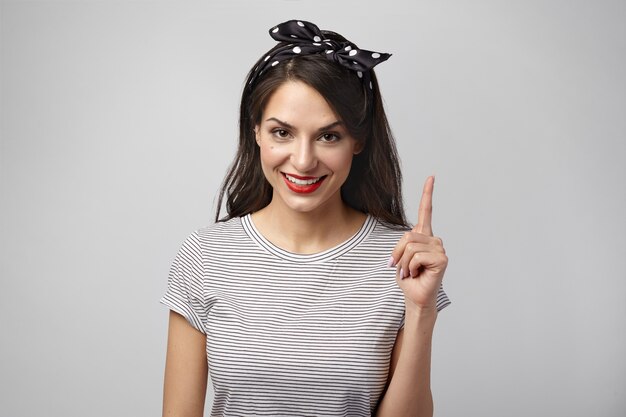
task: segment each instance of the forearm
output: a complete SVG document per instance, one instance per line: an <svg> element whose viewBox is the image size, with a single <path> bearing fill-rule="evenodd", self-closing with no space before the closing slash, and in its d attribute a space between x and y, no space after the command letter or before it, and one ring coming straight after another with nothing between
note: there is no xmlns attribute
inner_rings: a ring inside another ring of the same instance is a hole
<svg viewBox="0 0 626 417"><path fill-rule="evenodd" d="M170 316L163 396L163 417L201 417L203 414L207 383L208 368L205 350L206 336L194 328L180 315L172 311Z"/></svg>
<svg viewBox="0 0 626 417"><path fill-rule="evenodd" d="M431 352L432 336L437 314L436 308L426 310L406 309L402 344L402 348L390 383L377 409L376 417L399 417L403 416L412 417L431 417L433 413L433 404L430 386Z"/></svg>

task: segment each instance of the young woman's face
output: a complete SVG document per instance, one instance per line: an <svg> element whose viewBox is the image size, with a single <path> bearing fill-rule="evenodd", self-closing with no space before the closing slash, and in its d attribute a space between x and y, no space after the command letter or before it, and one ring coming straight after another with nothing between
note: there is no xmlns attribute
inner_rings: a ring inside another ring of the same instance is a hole
<svg viewBox="0 0 626 417"><path fill-rule="evenodd" d="M329 209L333 204L341 205L340 189L349 174L353 156L361 150L357 141L351 137L343 123L320 94L316 90L301 82L290 81L281 85L270 97L264 110L260 124L255 127L257 142L260 148L261 165L265 176L273 188L273 203L281 203L289 209L301 212L309 212L319 209Z"/></svg>

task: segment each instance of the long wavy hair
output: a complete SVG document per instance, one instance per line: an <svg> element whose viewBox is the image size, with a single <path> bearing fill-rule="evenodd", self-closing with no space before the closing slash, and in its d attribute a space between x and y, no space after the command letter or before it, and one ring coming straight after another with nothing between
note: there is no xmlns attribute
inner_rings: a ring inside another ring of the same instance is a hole
<svg viewBox="0 0 626 417"><path fill-rule="evenodd" d="M215 221L224 221L258 211L270 203L274 191L261 170L260 151L255 139L254 127L260 123L264 109L272 93L284 83L290 81L300 81L317 90L344 123L351 136L363 145L360 153L354 155L350 172L341 189L342 200L350 207L373 216L392 227L401 228L409 227L405 217L402 195L402 178L396 146L383 106L377 80L373 70L370 74L372 85L370 92L356 73L333 62L322 55L315 54L295 57L265 71L253 85L249 86L253 70L248 73L241 100L240 110L238 150L222 184L217 203ZM340 34L323 30L325 37L341 42L346 40ZM256 62L254 68L260 63L261 59L285 44L280 43ZM227 215L220 218L220 212L225 197Z"/></svg>

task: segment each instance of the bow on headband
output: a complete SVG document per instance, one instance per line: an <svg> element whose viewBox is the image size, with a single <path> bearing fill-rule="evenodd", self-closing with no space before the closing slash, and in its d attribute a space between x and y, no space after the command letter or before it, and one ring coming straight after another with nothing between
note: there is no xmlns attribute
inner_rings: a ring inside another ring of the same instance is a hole
<svg viewBox="0 0 626 417"><path fill-rule="evenodd" d="M339 42L326 38L318 27L314 24L306 21L289 20L274 27L269 31L271 38L288 43L265 57L253 72L249 84L252 85L261 74L269 67L277 66L281 61L300 55L324 54L329 59L351 70L356 71L359 78L366 77L365 82L372 88L368 73L373 67L389 58L391 54L375 52L357 48L355 44L349 41Z"/></svg>

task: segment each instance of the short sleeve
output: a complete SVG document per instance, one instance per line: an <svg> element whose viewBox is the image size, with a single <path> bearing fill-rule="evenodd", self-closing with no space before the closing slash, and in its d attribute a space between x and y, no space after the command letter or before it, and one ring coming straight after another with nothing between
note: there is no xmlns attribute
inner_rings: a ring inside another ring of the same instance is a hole
<svg viewBox="0 0 626 417"><path fill-rule="evenodd" d="M442 284L438 290L436 306L438 312L440 311L451 304L451 302L444 290ZM405 318L403 314L398 330L403 329L404 325Z"/></svg>
<svg viewBox="0 0 626 417"><path fill-rule="evenodd" d="M449 298L445 292L442 285L441 285L438 292L437 299L436 307L438 312L440 311L451 304L451 302Z"/></svg>
<svg viewBox="0 0 626 417"><path fill-rule="evenodd" d="M203 278L204 274L202 251L197 231L189 235L180 248L172 264L169 272L167 289L160 302L175 312L182 315L194 328L206 334L206 322L207 314L206 301L203 296L204 292Z"/></svg>

